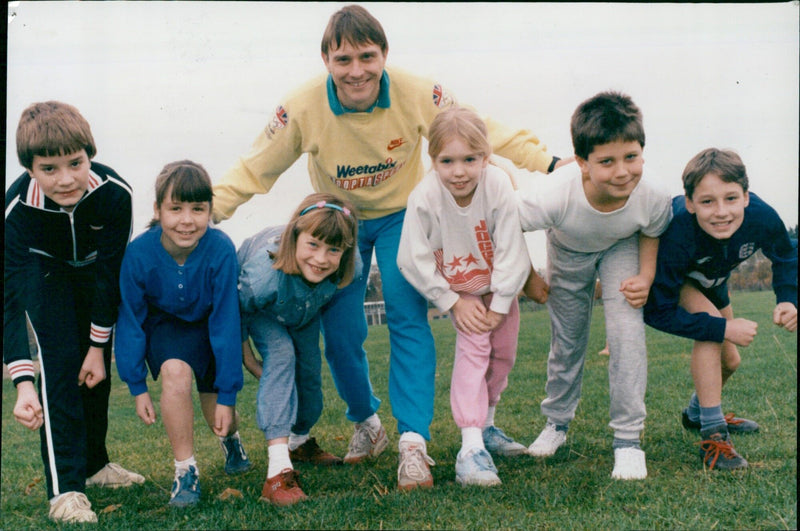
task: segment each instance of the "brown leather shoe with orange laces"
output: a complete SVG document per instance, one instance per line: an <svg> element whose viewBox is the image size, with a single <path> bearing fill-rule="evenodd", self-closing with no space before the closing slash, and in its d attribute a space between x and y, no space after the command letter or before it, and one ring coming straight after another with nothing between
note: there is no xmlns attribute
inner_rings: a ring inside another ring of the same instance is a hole
<svg viewBox="0 0 800 531"><path fill-rule="evenodd" d="M311 437L306 442L289 453L292 462L304 462L324 466L330 466L339 465L343 463L342 459L321 449L316 442L315 438Z"/></svg>
<svg viewBox="0 0 800 531"><path fill-rule="evenodd" d="M754 421L747 419L735 417L734 413L729 413L724 416L727 426L728 433L734 433L738 434L747 433L754 433L759 431L759 425ZM699 421L692 421L689 417L687 408L682 411L682 424L685 429L698 431L701 429L701 425Z"/></svg>
<svg viewBox="0 0 800 531"><path fill-rule="evenodd" d="M287 506L307 499L308 497L301 489L298 480L299 473L293 469L287 468L272 478L267 478L264 484L260 500L281 506Z"/></svg>
<svg viewBox="0 0 800 531"><path fill-rule="evenodd" d="M699 444L700 446L700 455L703 462L710 470L716 469L723 470L731 470L747 468L749 463L736 452L728 436L727 431L723 431L718 428L711 433L701 432L703 439Z"/></svg>

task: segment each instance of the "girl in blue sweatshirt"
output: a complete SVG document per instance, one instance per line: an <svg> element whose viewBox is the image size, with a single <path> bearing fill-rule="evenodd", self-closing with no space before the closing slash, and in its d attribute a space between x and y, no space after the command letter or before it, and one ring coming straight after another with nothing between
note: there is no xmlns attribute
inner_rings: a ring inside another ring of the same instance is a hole
<svg viewBox="0 0 800 531"><path fill-rule="evenodd" d="M212 203L211 180L202 166L190 161L179 161L165 165L156 181L156 200L150 229L132 241L125 253L120 274L121 304L117 325L116 362L120 376L135 397L137 415L149 426L155 422L156 412L145 382L149 366L154 379L162 379L161 411L165 428L174 454L175 476L169 505L181 507L196 504L200 499L199 473L193 450L193 409L191 382L194 374L204 416L209 426L218 437L226 458L225 473L233 474L247 471L251 466L239 439L235 409L236 396L243 384L240 343L240 320L237 290L238 263L233 242L221 231L209 226Z"/></svg>

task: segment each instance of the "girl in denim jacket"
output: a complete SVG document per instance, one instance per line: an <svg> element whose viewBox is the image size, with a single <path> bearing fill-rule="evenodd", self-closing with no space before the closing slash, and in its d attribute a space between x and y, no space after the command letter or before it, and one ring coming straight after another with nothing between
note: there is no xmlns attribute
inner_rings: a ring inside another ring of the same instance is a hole
<svg viewBox="0 0 800 531"><path fill-rule="evenodd" d="M319 193L308 196L298 207L287 226L268 228L246 240L237 253L240 266L239 293L242 314L243 360L246 368L260 380L256 407L258 424L268 442L269 465L261 500L280 505L288 505L307 499L298 482L298 473L293 469L292 459L324 464L339 464L341 459L321 450L308 434L322 412L320 332L320 310L339 289L350 283L356 269L357 221L350 205L330 194ZM261 367L253 354L249 338L263 360Z"/></svg>

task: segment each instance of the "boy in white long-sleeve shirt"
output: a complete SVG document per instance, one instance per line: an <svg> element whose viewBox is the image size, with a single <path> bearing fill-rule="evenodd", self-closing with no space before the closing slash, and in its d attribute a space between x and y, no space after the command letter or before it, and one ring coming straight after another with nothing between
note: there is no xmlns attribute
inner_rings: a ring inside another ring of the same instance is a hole
<svg viewBox="0 0 800 531"><path fill-rule="evenodd" d="M433 120L429 132L429 150L434 168L410 194L396 261L402 274L421 294L443 311L451 311L457 334L455 359L451 384L451 405L454 418L462 433L462 447L456 461L456 479L460 484L495 485L501 483L488 450L507 455L525 453L525 447L509 438L493 424L494 409L508 383L508 375L514 365L519 327L518 295L530 269L530 261L520 226L513 189L508 174L488 162L491 151L485 124L474 112L463 108L452 108L441 113Z"/></svg>
<svg viewBox="0 0 800 531"><path fill-rule="evenodd" d="M547 420L546 426L528 450L534 456L552 456L565 441L569 422L573 419L580 398L583 369L589 333L595 282L598 275L603 288L603 299L609 348L610 426L614 431L613 445L615 461L612 477L619 479L643 479L647 476L645 455L639 444L646 414L644 399L647 375L647 358L642 310L654 278L659 235L666 229L671 217L670 197L642 180L644 136L641 111L627 95L605 91L583 102L572 115L571 130L577 165L564 167L553 175L554 187L521 196L520 215L523 231L546 229L548 258L547 279L550 286L548 304L551 320L551 342L545 398L540 407Z"/></svg>

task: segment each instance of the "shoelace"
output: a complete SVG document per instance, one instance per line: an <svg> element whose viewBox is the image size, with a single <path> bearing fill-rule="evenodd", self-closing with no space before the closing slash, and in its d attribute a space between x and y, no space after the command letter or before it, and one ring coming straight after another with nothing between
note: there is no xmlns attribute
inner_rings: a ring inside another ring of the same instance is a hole
<svg viewBox="0 0 800 531"><path fill-rule="evenodd" d="M357 428L356 437L352 439L348 450L355 451L363 450L365 447L372 446L377 438L377 432L373 438L373 436L370 429L365 426Z"/></svg>
<svg viewBox="0 0 800 531"><path fill-rule="evenodd" d="M435 461L418 447L411 447L406 450L406 457L402 460L401 465L407 472L408 476L413 479L422 479L425 475L424 471L426 467L422 463L426 463L431 466L435 466Z"/></svg>
<svg viewBox="0 0 800 531"><path fill-rule="evenodd" d="M734 413L727 413L724 418L727 424L732 425L736 425L744 423L744 420L735 418Z"/></svg>
<svg viewBox="0 0 800 531"><path fill-rule="evenodd" d="M737 457L738 455L729 441L725 440L708 439L698 443L703 451L705 452L704 461L706 461L710 454L712 458L710 463L707 463L709 467L712 471L720 455L730 459Z"/></svg>

